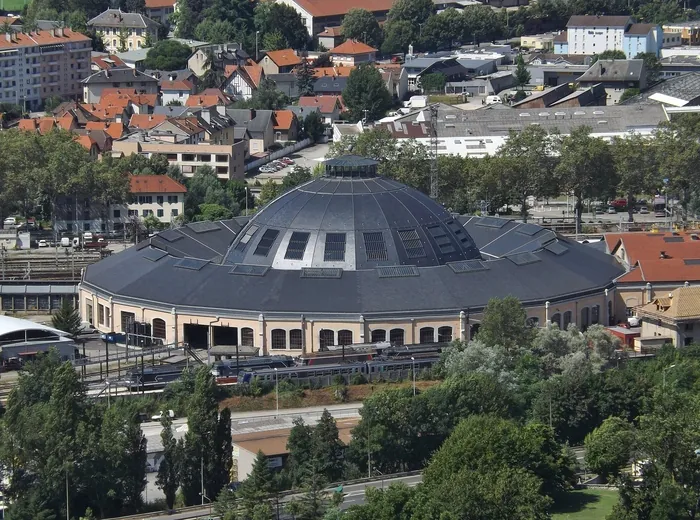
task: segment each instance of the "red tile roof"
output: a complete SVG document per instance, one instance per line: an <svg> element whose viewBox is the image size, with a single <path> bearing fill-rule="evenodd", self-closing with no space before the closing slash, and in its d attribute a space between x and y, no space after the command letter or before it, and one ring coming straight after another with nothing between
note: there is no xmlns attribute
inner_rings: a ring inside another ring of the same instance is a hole
<svg viewBox="0 0 700 520"><path fill-rule="evenodd" d="M318 67L313 69L314 77L346 77L356 68L353 66L338 66L336 67Z"/></svg>
<svg viewBox="0 0 700 520"><path fill-rule="evenodd" d="M44 117L32 119L23 119L19 121L18 129L25 131L38 132L43 135L52 131L53 129L58 128L68 131L74 128L75 122L75 117L71 114L67 113L62 116L57 118L53 117Z"/></svg>
<svg viewBox="0 0 700 520"><path fill-rule="evenodd" d="M135 114L130 117L128 128L135 129L148 130L158 125L166 120L168 116L161 114Z"/></svg>
<svg viewBox="0 0 700 520"><path fill-rule="evenodd" d="M318 107L321 114L326 114L332 113L335 109L338 104L341 111L344 110L344 105L341 96L335 96L332 95L328 96L303 96L299 98L299 106L306 107Z"/></svg>
<svg viewBox="0 0 700 520"><path fill-rule="evenodd" d="M112 139L117 139L123 136L124 130L124 124L115 122L101 122L87 122L85 126L86 130L102 130L106 132Z"/></svg>
<svg viewBox="0 0 700 520"><path fill-rule="evenodd" d="M96 117L100 120L111 120L115 119L119 116L123 116L124 112L124 107L116 106L107 106L96 104L81 104L82 109L83 108Z"/></svg>
<svg viewBox="0 0 700 520"><path fill-rule="evenodd" d="M186 187L173 179L165 175L130 175L130 193L187 193Z"/></svg>
<svg viewBox="0 0 700 520"><path fill-rule="evenodd" d="M172 81L168 80L166 81L161 81L160 86L161 90L186 90L190 91L190 92L194 90L194 86L192 82L188 80L178 80Z"/></svg>
<svg viewBox="0 0 700 520"><path fill-rule="evenodd" d="M319 37L337 37L342 36L343 32L342 30L342 26L338 26L334 27L326 27L322 32L317 35Z"/></svg>
<svg viewBox="0 0 700 520"><path fill-rule="evenodd" d="M106 56L95 56L91 58L92 64L96 66L101 70L106 70L117 67L125 67L126 65L120 58L115 55L110 55Z"/></svg>
<svg viewBox="0 0 700 520"><path fill-rule="evenodd" d="M282 49L284 50L271 51L267 52L267 56L279 67L287 66L291 66L298 65L302 63L301 59L296 55L293 49Z"/></svg>
<svg viewBox="0 0 700 520"><path fill-rule="evenodd" d="M351 3L344 0L296 0L294 2L307 12L314 17L325 17L343 15L347 14L350 9L357 8L364 9L373 12L388 12L393 4L393 0L353 0Z"/></svg>
<svg viewBox="0 0 700 520"><path fill-rule="evenodd" d="M295 117L294 113L290 110L278 110L274 112L275 123L274 126L274 130L289 130Z"/></svg>
<svg viewBox="0 0 700 520"><path fill-rule="evenodd" d="M223 92L219 89L209 88L198 94L189 96L185 104L186 107L200 106L209 107L207 106L227 105L231 104L233 101L231 97Z"/></svg>
<svg viewBox="0 0 700 520"><path fill-rule="evenodd" d="M145 0L145 7L148 9L156 9L166 7L174 7L176 3L176 0Z"/></svg>
<svg viewBox="0 0 700 520"><path fill-rule="evenodd" d="M0 38L0 49L5 49L25 47L34 47L39 45L56 44L61 44L71 42L89 42L90 38L80 33L67 29L54 29L45 31L32 32L31 34L16 32L11 33L10 42L4 34ZM58 35L62 32L63 36Z"/></svg>
<svg viewBox="0 0 700 520"><path fill-rule="evenodd" d="M365 44L365 43L354 40L346 40L346 41L335 47L331 50L331 54L352 55L375 53L377 52L377 49Z"/></svg>
<svg viewBox="0 0 700 520"><path fill-rule="evenodd" d="M91 150L93 146L97 146L97 143L90 136L86 135L78 135L80 136L76 136L75 140L83 146L89 151Z"/></svg>

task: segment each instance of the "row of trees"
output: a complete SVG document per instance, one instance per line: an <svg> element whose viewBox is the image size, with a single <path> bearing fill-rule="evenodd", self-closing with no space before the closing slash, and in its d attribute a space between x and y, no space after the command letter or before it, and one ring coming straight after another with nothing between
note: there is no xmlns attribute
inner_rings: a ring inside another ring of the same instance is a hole
<svg viewBox="0 0 700 520"><path fill-rule="evenodd" d="M699 200L697 189L700 172L696 167L700 158L700 145L695 137L699 119L692 114L663 125L651 138L635 134L615 138L609 142L591 135L593 129L583 126L575 129L567 136L549 132L537 125L531 125L519 132L511 130L508 139L495 156L476 159L447 156L438 156L440 201L455 212L495 211L507 204L519 207L522 217L527 219L528 199L554 197L565 193L574 195L580 225L585 200L605 201L618 194L628 199L628 219L632 221L635 195L664 192L678 199L681 216L685 218L697 209ZM429 151L426 146L413 140L398 143L386 129L376 128L355 136L345 136L339 141L332 143L328 155L332 157L351 152L379 160L381 173L429 194Z"/></svg>

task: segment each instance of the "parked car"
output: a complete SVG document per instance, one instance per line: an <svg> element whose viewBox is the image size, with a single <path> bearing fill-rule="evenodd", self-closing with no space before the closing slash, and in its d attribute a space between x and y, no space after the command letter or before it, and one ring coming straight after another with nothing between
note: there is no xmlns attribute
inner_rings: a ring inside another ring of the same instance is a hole
<svg viewBox="0 0 700 520"><path fill-rule="evenodd" d="M4 219L3 223L3 227L6 228L12 228L16 227L17 223L17 219L14 217L8 217Z"/></svg>
<svg viewBox="0 0 700 520"><path fill-rule="evenodd" d="M613 206L609 206L607 210L607 213L610 214L616 214L617 212L616 208Z"/></svg>
<svg viewBox="0 0 700 520"><path fill-rule="evenodd" d="M291 165L295 164L295 161L289 157L284 157L280 160L283 162L289 165Z"/></svg>
<svg viewBox="0 0 700 520"><path fill-rule="evenodd" d="M79 329L78 334L93 334L98 332L98 329L88 322L82 322Z"/></svg>
<svg viewBox="0 0 700 520"><path fill-rule="evenodd" d="M39 248L49 247L49 243L46 240L42 239L40 240L39 240L37 245L38 245Z"/></svg>
<svg viewBox="0 0 700 520"><path fill-rule="evenodd" d="M603 209L604 208L598 207L596 208L595 209L595 214L598 215L603 215L605 213Z"/></svg>
<svg viewBox="0 0 700 520"><path fill-rule="evenodd" d="M647 207L646 206L642 206L639 210L639 213L642 214L649 214L649 211Z"/></svg>

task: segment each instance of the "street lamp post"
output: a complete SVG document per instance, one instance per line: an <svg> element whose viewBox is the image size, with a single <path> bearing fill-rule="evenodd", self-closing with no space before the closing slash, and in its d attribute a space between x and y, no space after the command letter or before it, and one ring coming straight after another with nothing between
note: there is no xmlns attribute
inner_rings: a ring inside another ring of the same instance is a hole
<svg viewBox="0 0 700 520"><path fill-rule="evenodd" d="M663 370L663 375L662 380L663 378L662 387L664 389L665 389L666 383L666 372L671 369L677 366L674 364L673 364L668 367L664 369Z"/></svg>
<svg viewBox="0 0 700 520"><path fill-rule="evenodd" d="M277 367L274 368L275 378L275 383L276 403L276 417L278 417L279 413L279 400L278 379L278 371Z"/></svg>
<svg viewBox="0 0 700 520"><path fill-rule="evenodd" d="M248 186L246 186L245 189L245 215L248 216Z"/></svg>
<svg viewBox="0 0 700 520"><path fill-rule="evenodd" d="M416 381L415 362L415 358L411 356L412 365L413 385L413 395L415 398L416 394Z"/></svg>
<svg viewBox="0 0 700 520"><path fill-rule="evenodd" d="M256 62L259 61L258 46L258 39L260 31L256 31L255 36L255 48Z"/></svg>

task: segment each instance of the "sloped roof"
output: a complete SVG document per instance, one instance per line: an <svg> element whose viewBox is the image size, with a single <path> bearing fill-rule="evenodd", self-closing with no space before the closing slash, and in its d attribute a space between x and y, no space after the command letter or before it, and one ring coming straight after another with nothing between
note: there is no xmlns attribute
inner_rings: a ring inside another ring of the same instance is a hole
<svg viewBox="0 0 700 520"><path fill-rule="evenodd" d="M122 27L131 28L150 28L157 27L159 24L153 20L139 13L134 13L124 12L119 9L107 9L87 22L88 26Z"/></svg>
<svg viewBox="0 0 700 520"><path fill-rule="evenodd" d="M620 81L624 82L635 81L640 81L644 74L645 69L644 64L644 60L640 59L623 60L619 59L600 59L579 77L578 81L583 82L601 82Z"/></svg>
<svg viewBox="0 0 700 520"><path fill-rule="evenodd" d="M328 77L348 77L352 71L357 67L354 66L338 66L334 67L317 67L313 69L313 73L315 78Z"/></svg>
<svg viewBox="0 0 700 520"><path fill-rule="evenodd" d="M681 287L671 291L668 297L657 298L653 301L641 307L639 314L657 317L670 321L677 320L697 319L700 318L700 287L697 286L693 287Z"/></svg>
<svg viewBox="0 0 700 520"><path fill-rule="evenodd" d="M48 133L55 128L59 128L64 130L69 131L75 122L75 116L69 113L67 113L59 117L50 116L30 119L20 119L18 126L18 130L37 132L43 135Z"/></svg>
<svg viewBox="0 0 700 520"><path fill-rule="evenodd" d="M130 193L186 193L187 190L185 186L166 175L130 175Z"/></svg>
<svg viewBox="0 0 700 520"><path fill-rule="evenodd" d="M88 135L78 135L75 139L76 141L89 151L93 148L93 146L97 147L97 143L96 142L93 138Z"/></svg>
<svg viewBox="0 0 700 520"><path fill-rule="evenodd" d="M0 335L27 330L39 330L51 332L63 337L69 336L66 332L29 320L11 317L10 316L0 315Z"/></svg>
<svg viewBox="0 0 700 520"><path fill-rule="evenodd" d="M622 105L649 104L671 104L674 106L684 106L700 98L700 72L690 72L666 79L650 87L646 91L639 95L624 101Z"/></svg>
<svg viewBox="0 0 700 520"><path fill-rule="evenodd" d="M333 113L339 103L341 108L343 105L341 96L327 95L329 96L303 96L299 98L299 105L303 107L317 107L322 114Z"/></svg>
<svg viewBox="0 0 700 520"><path fill-rule="evenodd" d="M271 51L267 52L267 56L278 66L292 66L301 64L302 62L300 57L296 55L294 49L282 49L284 50Z"/></svg>
<svg viewBox="0 0 700 520"><path fill-rule="evenodd" d="M124 124L120 122L88 122L85 127L88 130L101 130L105 131L108 135L114 139L120 138L124 132Z"/></svg>
<svg viewBox="0 0 700 520"><path fill-rule="evenodd" d="M169 81L161 81L160 86L161 90L187 90L191 91L194 90L194 86L192 82L188 80L177 80L173 81L167 80Z"/></svg>
<svg viewBox="0 0 700 520"><path fill-rule="evenodd" d="M636 35L646 35L652 30L656 28L657 26L653 24L646 24L636 23L631 25L625 32L625 34Z"/></svg>
<svg viewBox="0 0 700 520"><path fill-rule="evenodd" d="M145 0L145 7L148 9L156 9L166 7L175 7L176 0Z"/></svg>
<svg viewBox="0 0 700 520"><path fill-rule="evenodd" d="M327 27L321 32L317 34L317 37L337 37L342 36L343 33L342 26L336 26L334 27Z"/></svg>
<svg viewBox="0 0 700 520"><path fill-rule="evenodd" d="M30 47L34 47L38 45L59 44L63 44L71 42L86 42L91 41L89 37L66 28L58 28L60 29L43 30L31 33L15 32L9 33L9 42L6 35L2 35L0 39L0 49L6 49Z"/></svg>
<svg viewBox="0 0 700 520"><path fill-rule="evenodd" d="M625 27L630 21L630 16L611 16L589 15L575 15L570 17L566 27Z"/></svg>
<svg viewBox="0 0 700 520"><path fill-rule="evenodd" d="M168 116L161 114L133 114L129 121L129 128L134 129L148 130L158 125L166 120Z"/></svg>
<svg viewBox="0 0 700 520"><path fill-rule="evenodd" d="M157 79L151 76L130 67L116 67L111 69L98 71L89 76L81 81L81 83L86 84L113 83L130 82L136 81L141 82L153 82L158 83Z"/></svg>
<svg viewBox="0 0 700 520"><path fill-rule="evenodd" d="M114 55L107 55L105 56L92 56L91 61L93 65L97 66L100 70L104 70L111 69L117 67L125 67L126 65L118 56Z"/></svg>
<svg viewBox="0 0 700 520"><path fill-rule="evenodd" d="M365 43L354 40L346 40L346 41L335 47L331 50L331 54L352 55L364 54L373 53L377 52L377 49L365 44Z"/></svg>
<svg viewBox="0 0 700 520"><path fill-rule="evenodd" d="M275 122L274 127L275 130L289 130L295 117L295 115L292 111L288 110L275 110L274 113L274 118Z"/></svg>
<svg viewBox="0 0 700 520"><path fill-rule="evenodd" d="M344 15L348 13L350 9L356 8L363 9L373 12L382 12L389 11L393 3L393 0L354 0L350 3L343 0L293 0L297 5L314 17L326 17Z"/></svg>

